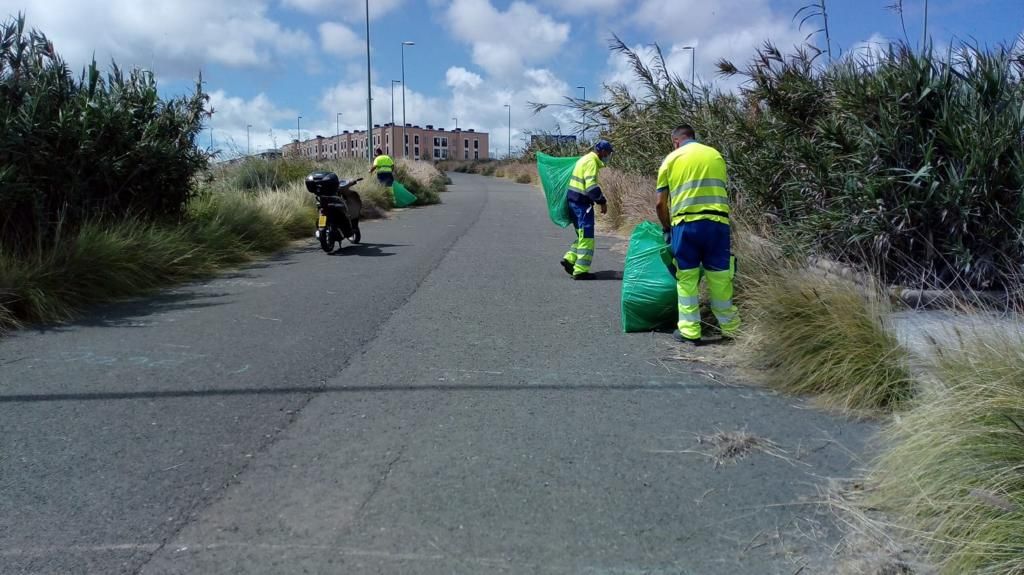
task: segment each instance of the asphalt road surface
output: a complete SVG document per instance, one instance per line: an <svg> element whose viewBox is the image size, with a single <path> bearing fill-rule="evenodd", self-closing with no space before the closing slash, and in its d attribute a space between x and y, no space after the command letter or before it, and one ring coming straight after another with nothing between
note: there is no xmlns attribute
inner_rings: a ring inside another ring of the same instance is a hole
<svg viewBox="0 0 1024 575"><path fill-rule="evenodd" d="M328 257L311 242L277 257L203 283L182 286L147 299L96 308L83 321L17 333L0 340L0 573L529 573L759 575L824 572L836 534L827 514L814 504L827 478L851 476L869 429L739 381L731 372L697 361L680 361L668 334L622 334L618 317L623 255L612 238L598 238L597 281L571 282L557 263L573 235L550 224L538 190L493 179L457 174L441 206L406 211L364 228L365 244ZM717 463L708 435L741 430L771 443L742 459Z"/></svg>

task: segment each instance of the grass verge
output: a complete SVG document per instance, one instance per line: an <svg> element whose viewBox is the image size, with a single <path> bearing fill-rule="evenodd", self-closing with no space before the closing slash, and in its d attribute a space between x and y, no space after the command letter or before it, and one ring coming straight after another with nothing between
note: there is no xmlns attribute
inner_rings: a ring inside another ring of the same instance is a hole
<svg viewBox="0 0 1024 575"><path fill-rule="evenodd" d="M887 300L876 291L838 278L827 277L814 271L796 268L769 274L759 278L746 275L741 306L750 327L744 334L745 341L752 351L752 363L763 370L766 381L771 387L799 394L814 394L823 406L858 413L874 410L890 411L899 409L910 399L914 386L906 364L907 354L889 330L886 319L890 311Z"/></svg>
<svg viewBox="0 0 1024 575"><path fill-rule="evenodd" d="M886 449L875 465L873 479L877 487L870 503L896 516L912 538L922 543L942 574L1024 574L1024 418L1024 341L1019 337L981 339L968 349L941 357L935 369L936 383L925 387L910 411L894 420L882 435Z"/></svg>
<svg viewBox="0 0 1024 575"><path fill-rule="evenodd" d="M312 198L301 185L294 184L281 190L250 193L240 191L204 193L189 203L186 220L176 225L128 219L114 222L93 221L87 223L53 250L17 257L0 251L0 328L12 328L27 322L59 321L74 316L76 311L87 305L142 293L173 283L197 278L285 247L289 241L307 235L316 215Z"/></svg>

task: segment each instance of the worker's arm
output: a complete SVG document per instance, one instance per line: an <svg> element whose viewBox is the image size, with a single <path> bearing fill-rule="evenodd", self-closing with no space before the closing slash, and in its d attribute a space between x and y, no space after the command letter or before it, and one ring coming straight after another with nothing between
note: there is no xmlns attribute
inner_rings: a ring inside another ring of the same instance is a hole
<svg viewBox="0 0 1024 575"><path fill-rule="evenodd" d="M584 179L586 183L586 194L588 198L601 207L601 214L607 213L607 201L598 182L598 169L596 165L592 163L587 169L584 174Z"/></svg>
<svg viewBox="0 0 1024 575"><path fill-rule="evenodd" d="M670 211L671 193L668 177L668 159L666 158L659 169L657 178L656 191L657 198L656 211L664 233L670 232L671 226L671 216Z"/></svg>
<svg viewBox="0 0 1024 575"><path fill-rule="evenodd" d="M658 190L657 195L657 200L656 209L658 217L662 227L663 231L669 231L671 228L671 219L669 211L669 201L670 195L667 189L663 190Z"/></svg>

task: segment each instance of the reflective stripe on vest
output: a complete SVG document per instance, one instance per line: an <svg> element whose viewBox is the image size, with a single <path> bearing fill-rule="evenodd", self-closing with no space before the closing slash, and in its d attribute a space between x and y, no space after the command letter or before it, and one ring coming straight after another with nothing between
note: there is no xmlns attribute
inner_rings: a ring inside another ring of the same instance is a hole
<svg viewBox="0 0 1024 575"><path fill-rule="evenodd" d="M575 164L569 184L568 189L584 195L598 187L597 173L602 164L596 153L590 152L582 157Z"/></svg>

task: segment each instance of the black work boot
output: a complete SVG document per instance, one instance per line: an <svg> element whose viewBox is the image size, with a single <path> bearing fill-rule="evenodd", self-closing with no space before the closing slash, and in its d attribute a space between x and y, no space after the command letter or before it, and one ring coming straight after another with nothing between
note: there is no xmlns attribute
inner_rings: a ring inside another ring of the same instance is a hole
<svg viewBox="0 0 1024 575"><path fill-rule="evenodd" d="M682 335L678 329L673 332L673 337L676 341L697 347L704 345L703 339L693 339L687 338Z"/></svg>
<svg viewBox="0 0 1024 575"><path fill-rule="evenodd" d="M574 264L563 258L560 263L563 268L569 275L573 275L574 269Z"/></svg>

